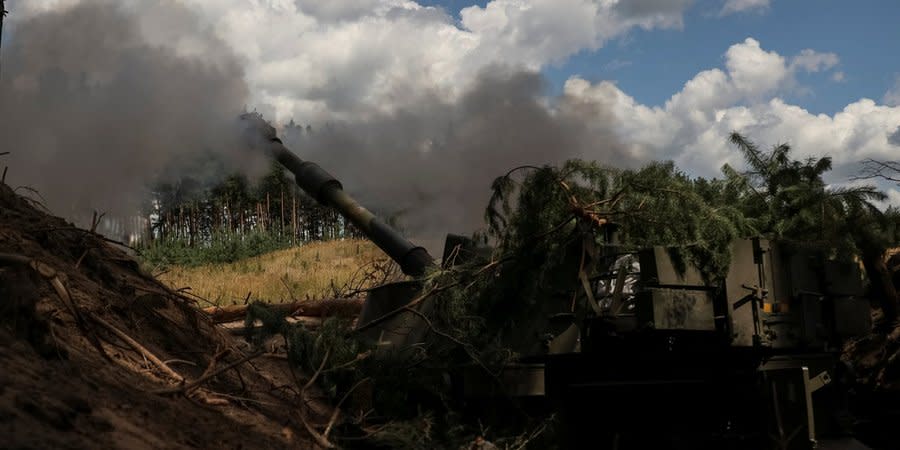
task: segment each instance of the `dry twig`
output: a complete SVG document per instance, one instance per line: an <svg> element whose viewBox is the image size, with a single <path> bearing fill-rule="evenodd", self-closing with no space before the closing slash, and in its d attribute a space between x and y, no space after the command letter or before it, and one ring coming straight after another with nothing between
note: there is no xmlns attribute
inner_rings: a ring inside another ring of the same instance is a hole
<svg viewBox="0 0 900 450"><path fill-rule="evenodd" d="M352 386L344 395L341 399L335 406L334 410L327 424L325 429L322 434L323 438L327 439L333 427L336 422L337 418L340 414L340 407L349 397L356 389L364 383L370 381L370 378L367 377L359 381Z"/></svg>
<svg viewBox="0 0 900 450"><path fill-rule="evenodd" d="M115 335L130 346L145 358L151 362L167 375L177 381L183 382L184 378L156 356L145 347L107 321L94 314L89 313L89 317L96 323L102 326Z"/></svg>
<svg viewBox="0 0 900 450"><path fill-rule="evenodd" d="M335 448L335 445L329 441L310 425L303 413L298 413L297 415L307 431L315 440L318 445L324 448Z"/></svg>
<svg viewBox="0 0 900 450"><path fill-rule="evenodd" d="M187 383L176 387L152 391L152 393L162 395L168 394L185 393L210 379L236 367L260 356L266 353L263 351L256 351L258 352L251 353L238 360L212 372L206 374L193 381Z"/></svg>
<svg viewBox="0 0 900 450"><path fill-rule="evenodd" d="M528 444L530 443L539 436L545 431L547 427L549 422L553 420L553 416L545 421L538 427L533 431L526 436L520 436L517 440L518 445L514 448L517 450L521 450L527 448Z"/></svg>
<svg viewBox="0 0 900 450"><path fill-rule="evenodd" d="M882 179L888 181L900 183L900 161L881 161L869 158L863 162L863 169L861 175L849 178L853 180Z"/></svg>
<svg viewBox="0 0 900 450"><path fill-rule="evenodd" d="M408 309L418 305L427 299L432 295L460 284L460 282L458 281L442 286L434 286L405 305L397 308L356 328L355 332L359 333L386 321L401 313L406 312Z"/></svg>
<svg viewBox="0 0 900 450"><path fill-rule="evenodd" d="M475 362L489 375L500 385L499 372L491 371L487 366L474 352L471 344L468 344L458 339L451 335L437 329L426 315L412 308L407 308L407 311L413 313L419 317L424 321L431 331L455 343L464 349L472 360Z"/></svg>
<svg viewBox="0 0 900 450"><path fill-rule="evenodd" d="M313 375L301 389L301 394L305 393L305 390L312 386L322 372L330 356L331 351L330 347L324 355L319 367Z"/></svg>

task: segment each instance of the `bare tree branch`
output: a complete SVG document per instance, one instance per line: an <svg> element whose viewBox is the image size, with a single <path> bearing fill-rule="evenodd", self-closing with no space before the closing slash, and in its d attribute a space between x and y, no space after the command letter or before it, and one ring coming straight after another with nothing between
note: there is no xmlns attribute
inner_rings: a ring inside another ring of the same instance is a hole
<svg viewBox="0 0 900 450"><path fill-rule="evenodd" d="M860 175L849 178L855 180L881 179L900 184L900 161L881 161L869 158L862 162L863 167Z"/></svg>

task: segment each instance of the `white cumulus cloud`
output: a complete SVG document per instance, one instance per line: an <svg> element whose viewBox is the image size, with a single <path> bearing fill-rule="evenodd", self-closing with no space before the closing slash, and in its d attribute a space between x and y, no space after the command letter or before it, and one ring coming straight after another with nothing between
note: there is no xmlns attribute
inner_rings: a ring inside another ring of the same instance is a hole
<svg viewBox="0 0 900 450"><path fill-rule="evenodd" d="M720 11L720 15L725 15L750 11L764 11L768 9L770 5L770 0L727 0Z"/></svg>
<svg viewBox="0 0 900 450"><path fill-rule="evenodd" d="M643 105L611 83L604 81L594 84L579 78L571 78L564 86L568 95L612 106L620 138L649 159L670 159L688 170L701 175L716 176L724 162L741 166L740 156L728 143L728 133L737 130L761 145L791 144L797 157L830 155L840 171L846 171L865 158L896 159L896 149L891 138L900 125L900 107L877 103L873 99L862 98L832 115L811 113L799 106L787 103L778 94L791 87L791 69L785 62L787 58L762 48L757 40L748 39L731 47L725 52L725 69L716 68L700 72L690 80L662 106L654 107ZM822 68L822 62L809 67ZM804 63L793 66L808 68ZM804 51L799 57L812 54Z"/></svg>
<svg viewBox="0 0 900 450"><path fill-rule="evenodd" d="M761 96L772 92L778 88L789 75L789 69L785 63L785 58L773 51L768 52L760 48L760 44L756 39L748 38L742 43L731 46L726 53L726 67L729 73L732 87L737 89L742 94L752 97Z"/></svg>
<svg viewBox="0 0 900 450"><path fill-rule="evenodd" d="M817 72L829 69L835 66L839 63L839 58L835 53L825 52L817 52L811 49L804 49L799 54L792 58L791 63L792 67L800 68L808 72Z"/></svg>

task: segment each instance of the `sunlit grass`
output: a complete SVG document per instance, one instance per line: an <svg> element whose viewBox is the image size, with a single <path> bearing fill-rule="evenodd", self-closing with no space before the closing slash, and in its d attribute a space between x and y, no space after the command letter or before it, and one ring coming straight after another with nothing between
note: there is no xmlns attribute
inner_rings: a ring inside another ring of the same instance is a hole
<svg viewBox="0 0 900 450"><path fill-rule="evenodd" d="M174 288L190 287L190 292L218 304L243 303L249 292L252 299L270 302L279 302L332 296L335 288L343 286L367 264L376 259L387 258L371 241L353 240L317 242L290 249L276 251L226 264L213 264L194 267L173 266L157 278Z"/></svg>

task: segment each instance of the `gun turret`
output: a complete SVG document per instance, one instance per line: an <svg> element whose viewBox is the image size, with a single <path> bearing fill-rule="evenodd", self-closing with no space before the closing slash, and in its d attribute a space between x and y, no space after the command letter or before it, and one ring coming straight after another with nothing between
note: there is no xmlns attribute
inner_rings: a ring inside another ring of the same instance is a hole
<svg viewBox="0 0 900 450"><path fill-rule="evenodd" d="M428 267L435 264L434 258L422 247L414 245L388 224L376 216L357 202L343 190L342 183L315 163L303 160L286 148L277 136L274 128L257 115L245 114L241 118L251 122L248 131L254 145L263 149L273 158L294 174L297 184L309 195L322 204L335 209L361 231L399 265L405 274L411 276L422 276Z"/></svg>

